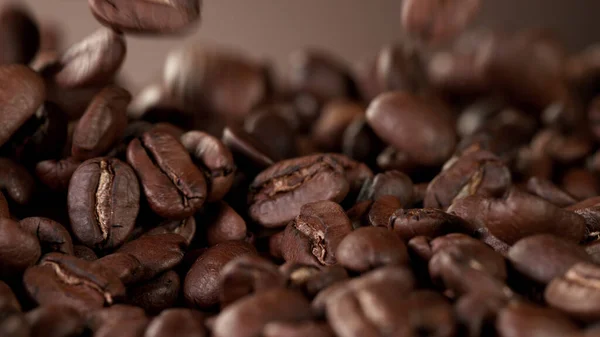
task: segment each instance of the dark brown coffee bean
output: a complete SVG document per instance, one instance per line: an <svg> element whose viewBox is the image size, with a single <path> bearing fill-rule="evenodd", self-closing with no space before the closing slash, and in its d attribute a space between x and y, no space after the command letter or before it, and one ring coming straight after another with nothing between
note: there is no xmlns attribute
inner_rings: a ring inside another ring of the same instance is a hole
<svg viewBox="0 0 600 337"><path fill-rule="evenodd" d="M294 281L295 273L289 276L292 281L292 286L297 285L309 298L314 298L319 293L330 286L344 281L349 278L348 272L340 264L319 269L316 273L308 275L307 277L303 278L301 282Z"/></svg>
<svg viewBox="0 0 600 337"><path fill-rule="evenodd" d="M0 192L0 218L10 218L10 214L7 201L1 191Z"/></svg>
<svg viewBox="0 0 600 337"><path fill-rule="evenodd" d="M449 213L454 213L467 221L474 228L482 228L487 227L492 235L509 244L513 244L522 238L536 234L553 234L574 242L580 242L584 237L586 228L584 218L572 212L563 210L537 197L530 195L515 188L511 188L501 199L490 199L479 196L472 196L458 200L448 209Z"/></svg>
<svg viewBox="0 0 600 337"><path fill-rule="evenodd" d="M368 200L364 200L366 201L361 201L356 203L356 204L346 211L346 213L350 220L352 224L353 229L356 229L368 223L367 215L374 201Z"/></svg>
<svg viewBox="0 0 600 337"><path fill-rule="evenodd" d="M289 88L294 92L301 92L309 94L316 98L317 102L322 103L338 98L356 98L358 94L358 89L351 75L349 70L344 62L332 55L320 50L301 50L291 54L289 59L288 82Z"/></svg>
<svg viewBox="0 0 600 337"><path fill-rule="evenodd" d="M491 297L484 293L471 293L463 296L454 304L454 314L458 323L462 326L466 337L473 337L486 336L493 333L494 329L494 324L496 320L497 313L507 304L505 300Z"/></svg>
<svg viewBox="0 0 600 337"><path fill-rule="evenodd" d="M243 240L246 236L247 230L246 223L242 217L232 208L227 203L220 201L202 211L202 221L206 230L206 241L209 246L213 246L219 243L230 241Z"/></svg>
<svg viewBox="0 0 600 337"><path fill-rule="evenodd" d="M394 232L399 238L406 242L417 236L425 236L433 238L448 233L464 230L467 226L461 218L434 208L426 208L422 209L398 209L392 214L389 221L388 228Z"/></svg>
<svg viewBox="0 0 600 337"><path fill-rule="evenodd" d="M320 200L330 200L336 202L342 201L349 189L344 170L338 161L327 155L314 155L282 161L272 166L258 175L250 186L250 206L249 213L252 219L266 227L281 227L300 213L300 209L304 204Z"/></svg>
<svg viewBox="0 0 600 337"><path fill-rule="evenodd" d="M258 256L250 255L243 255L232 260L223 267L220 274L221 289L220 296L221 309L248 295L276 288L284 288L286 284L286 280L275 264Z"/></svg>
<svg viewBox="0 0 600 337"><path fill-rule="evenodd" d="M34 58L39 48L40 40L40 33L36 22L27 9L16 3L5 3L0 11L0 50L3 50L0 54L0 64L12 64L14 63L27 64Z"/></svg>
<svg viewBox="0 0 600 337"><path fill-rule="evenodd" d="M0 146L4 145L17 130L30 119L44 102L46 95L45 87L42 78L33 71L27 67L22 65L13 64L9 65L0 66L0 77L5 79L0 86L0 103L2 107L0 111L0 118L3 122L0 132Z"/></svg>
<svg viewBox="0 0 600 337"><path fill-rule="evenodd" d="M43 253L54 252L58 252L70 255L74 254L72 239L68 231L59 223L47 218L37 217L29 217L31 218L26 218L20 221L21 228L32 235L36 236L40 243Z"/></svg>
<svg viewBox="0 0 600 337"><path fill-rule="evenodd" d="M235 158L235 162L241 163L240 167L254 167L258 169L264 169L274 164L280 158L276 157L261 143L251 135L246 132L242 129L234 126L228 126L223 131L222 141L232 152Z"/></svg>
<svg viewBox="0 0 600 337"><path fill-rule="evenodd" d="M7 218L0 218L0 278L4 279L20 275L29 267L35 264L41 255L41 249L40 244L36 236L23 229L17 222Z"/></svg>
<svg viewBox="0 0 600 337"><path fill-rule="evenodd" d="M94 251L88 247L83 245L74 245L73 251L74 249L74 251L73 255L76 257L86 261L94 261L98 259L98 258Z"/></svg>
<svg viewBox="0 0 600 337"><path fill-rule="evenodd" d="M462 32L478 13L481 6L481 1L477 0L460 0L446 1L434 0L420 1L412 0L403 3L402 12L402 25L405 31L416 39L419 39L426 43L436 44L449 39Z"/></svg>
<svg viewBox="0 0 600 337"><path fill-rule="evenodd" d="M144 133L141 139L135 139L129 145L127 152L127 159L135 170L140 180L147 200L152 210L160 216L173 219L182 219L190 216L196 212L204 203L207 193L206 181L203 174L193 163L189 155L181 143L175 138L168 134L154 130Z"/></svg>
<svg viewBox="0 0 600 337"><path fill-rule="evenodd" d="M69 215L72 229L74 234L81 242L89 247L104 249L116 248L122 244L133 229L139 209L139 187L137 179L131 167L117 159L103 158L97 158L82 163L74 173L69 187L68 202Z"/></svg>
<svg viewBox="0 0 600 337"><path fill-rule="evenodd" d="M457 95L468 95L479 94L487 92L490 86L488 77L483 68L478 62L479 54L477 48L466 48L460 45L449 51L438 51L431 57L427 65L427 77L431 85L438 90L445 93ZM459 121L458 126L459 132L464 124Z"/></svg>
<svg viewBox="0 0 600 337"><path fill-rule="evenodd" d="M282 254L283 258L289 262L298 262L319 267L332 265L336 263L335 255L337 247L344 237L352 231L352 225L340 205L330 201L319 201L321 202L308 203L301 207L300 214L291 222L287 226L284 234L281 240Z"/></svg>
<svg viewBox="0 0 600 337"><path fill-rule="evenodd" d="M223 310L216 319L213 330L213 336L218 337L234 336L245 337L260 336L264 328L268 323L280 321L289 322L301 321L310 319L312 315L310 305L307 299L300 293L295 291L284 289L274 289L272 290L258 293L247 297L234 303Z"/></svg>
<svg viewBox="0 0 600 337"><path fill-rule="evenodd" d="M232 154L226 146L218 139L206 133L198 131L191 131L180 137L181 142L193 158L205 172L209 186L209 192L207 198L207 202L213 202L221 200L230 189L233 183L236 169Z"/></svg>
<svg viewBox="0 0 600 337"><path fill-rule="evenodd" d="M326 154L331 157L339 163L343 168L345 172L345 176L350 188L349 192L346 199L350 198L353 203L355 196L357 196L365 182L373 178L373 172L368 166L363 163L357 162L346 156L341 154L335 153Z"/></svg>
<svg viewBox="0 0 600 337"><path fill-rule="evenodd" d="M227 50L195 46L190 46L171 52L167 58L164 69L164 84L167 91L177 104L184 106L202 107L203 113L214 113L227 122L241 122L251 109L263 100L267 92L265 75L260 65L240 54Z"/></svg>
<svg viewBox="0 0 600 337"><path fill-rule="evenodd" d="M21 312L21 306L15 295L12 290L7 284L0 280L0 312L4 313L13 311L14 312Z"/></svg>
<svg viewBox="0 0 600 337"><path fill-rule="evenodd" d="M555 185L550 181L540 178L536 177L532 177L527 181L526 188L528 192L541 198L559 207L565 207L577 203L577 200L572 196Z"/></svg>
<svg viewBox="0 0 600 337"><path fill-rule="evenodd" d="M7 197L8 197L18 204L25 205L31 201L34 193L35 183L33 179L26 169L26 168L9 159L4 158L0 158L0 190L4 190Z"/></svg>
<svg viewBox="0 0 600 337"><path fill-rule="evenodd" d="M85 160L105 154L121 137L124 132L127 123L125 114L125 110L131 99L131 95L124 89L114 86L108 86L96 95L79 121L73 135L72 156L80 160Z"/></svg>
<svg viewBox="0 0 600 337"><path fill-rule="evenodd" d="M143 309L132 306L119 304L111 307L92 312L88 321L88 326L95 337L108 337L113 336L136 337L142 337L150 321L146 316Z"/></svg>
<svg viewBox="0 0 600 337"><path fill-rule="evenodd" d="M400 43L398 44L389 44L382 47L377 56L375 64L375 76L380 93L388 91L397 91L418 92L424 89L427 84L423 56L421 52L408 43Z"/></svg>
<svg viewBox="0 0 600 337"><path fill-rule="evenodd" d="M84 319L79 312L72 308L68 307L51 305L39 307L27 313L26 318L31 328L31 337L65 337L78 336L82 334L85 327L85 323Z"/></svg>
<svg viewBox="0 0 600 337"><path fill-rule="evenodd" d="M596 321L600 314L600 308L598 305L598 297L600 293L598 290L598 280L600 277L600 267L591 263L577 263L570 268L564 275L554 278L547 287L544 294L545 299L549 305L574 317L583 320L591 322Z"/></svg>
<svg viewBox="0 0 600 337"><path fill-rule="evenodd" d="M130 33L153 34L164 34L183 33L200 20L202 1L198 0L180 0L165 2L159 2L142 0L133 2L128 1L94 0L89 0L88 2L92 12L96 19L101 23L114 29Z"/></svg>
<svg viewBox="0 0 600 337"><path fill-rule="evenodd" d="M93 261L114 273L125 285L133 284L148 278L148 277L144 275L144 267L138 259L131 254L123 253L112 253L101 258L93 260Z"/></svg>
<svg viewBox="0 0 600 337"><path fill-rule="evenodd" d="M573 134L567 135L553 129L545 129L537 133L530 145L535 154L543 154L548 156L555 161L565 164L575 163L583 159L593 151L593 144L591 140L583 135Z"/></svg>
<svg viewBox="0 0 600 337"><path fill-rule="evenodd" d="M23 278L23 282L28 293L39 305L59 304L71 307L82 313L101 308L106 304L110 306L125 295L125 288L122 282L108 270L91 262L85 261L72 256L58 253L49 253L41 260L39 265L27 269Z"/></svg>
<svg viewBox="0 0 600 337"><path fill-rule="evenodd" d="M209 335L203 323L204 319L204 315L198 311L187 309L169 309L164 311L150 322L146 331L143 337L157 337L172 336L174 335L182 337L204 337Z"/></svg>
<svg viewBox="0 0 600 337"><path fill-rule="evenodd" d="M456 137L453 127L452 119L444 107L405 92L384 93L371 102L366 114L369 124L381 139L402 152L419 165L430 166L440 165L450 157L456 143Z"/></svg>
<svg viewBox="0 0 600 337"><path fill-rule="evenodd" d="M145 233L145 235L152 235L172 233L182 236L185 240L188 246L190 245L195 236L196 232L196 222L193 216L183 220L167 220L160 224L159 226L152 229Z"/></svg>
<svg viewBox="0 0 600 337"><path fill-rule="evenodd" d="M342 153L349 157L360 162L364 162L370 164L375 164L377 156L385 147L385 144L382 142L369 125L364 115L354 119L348 126L344 132L342 143Z"/></svg>
<svg viewBox="0 0 600 337"><path fill-rule="evenodd" d="M546 336L550 337L569 336L576 335L579 329L576 324L555 310L540 307L523 302L512 302L499 312L496 324L496 329L500 337L538 337Z"/></svg>
<svg viewBox="0 0 600 337"><path fill-rule="evenodd" d="M142 308L150 315L157 314L164 310L173 307L177 301L180 289L180 279L177 273L171 270L160 275L153 279L143 283L128 287L127 292L127 302L132 305Z"/></svg>
<svg viewBox="0 0 600 337"><path fill-rule="evenodd" d="M68 188L70 180L74 172L79 166L81 162L71 157L59 160L47 160L36 163L35 171L36 177L46 186L52 190L57 191L66 191Z"/></svg>
<svg viewBox="0 0 600 337"><path fill-rule="evenodd" d="M409 240L407 244L408 250L412 260L419 260L427 262L430 260L433 255L432 247L430 243L431 239L425 236L417 236Z"/></svg>
<svg viewBox="0 0 600 337"><path fill-rule="evenodd" d="M385 195L374 201L369 210L367 216L367 220L368 220L366 225L370 226L383 227L389 227L391 219L394 214L398 209L402 208L402 204L400 202L395 196Z"/></svg>
<svg viewBox="0 0 600 337"><path fill-rule="evenodd" d="M146 235L127 243L120 248L117 252L131 255L134 259L128 259L125 265L128 272L123 274L134 273L132 276L137 282L149 280L164 272L172 269L182 261L186 247L186 242L184 238L178 234L166 233L167 234ZM135 260L141 264L142 271L136 279L135 271L137 267Z"/></svg>
<svg viewBox="0 0 600 337"><path fill-rule="evenodd" d="M339 151L341 148L343 135L345 130L352 122L356 118L364 116L365 112L362 106L354 102L342 100L332 101L325 105L319 118L313 126L312 133L313 138L320 147L322 149L326 151Z"/></svg>
<svg viewBox="0 0 600 337"><path fill-rule="evenodd" d="M545 284L549 283L551 280L564 274L574 265L579 262L587 262L591 259L583 248L571 242L555 236L546 234L538 235L530 236L520 240L511 247L508 253L508 257L515 269L535 281Z"/></svg>
<svg viewBox="0 0 600 337"><path fill-rule="evenodd" d="M509 170L502 161L490 152L474 149L467 151L460 156L452 158L445 164L443 169L430 183L427 189L427 193L424 200L425 207L445 209L456 200L471 195L479 195L496 197L502 195L511 184L511 176Z"/></svg>
<svg viewBox="0 0 600 337"><path fill-rule="evenodd" d="M600 181L595 174L585 169L579 169L573 168L566 172L562 179L562 186L564 190L575 197L576 199L581 200L594 197L600 195Z"/></svg>
<svg viewBox="0 0 600 337"><path fill-rule="evenodd" d="M335 336L331 328L327 323L315 322L292 323L282 322L273 322L265 325L262 334L266 337L300 337L304 336L319 337L333 337Z"/></svg>
<svg viewBox="0 0 600 337"><path fill-rule="evenodd" d="M409 207L413 202L413 184L410 178L403 173L396 171L389 171L375 175L372 180L366 182L359 193L358 200L368 200L366 199L376 200L385 195L390 195L396 197L400 202L403 207Z"/></svg>
<svg viewBox="0 0 600 337"><path fill-rule="evenodd" d="M260 142L272 157L284 159L288 158L297 157L296 143L297 137L295 130L290 126L288 120L283 116L269 110L257 110L247 116L244 120L244 130L255 139Z"/></svg>
<svg viewBox="0 0 600 337"><path fill-rule="evenodd" d="M218 244L205 251L195 262L189 270L185 279L183 292L186 300L189 305L201 308L210 308L218 303L221 290L220 279L219 279L221 271L226 264L237 257L248 254L252 255L257 253L255 248L248 243L232 241Z"/></svg>
<svg viewBox="0 0 600 337"><path fill-rule="evenodd" d="M92 85L103 85L108 83L113 77L121 66L126 54L126 45L123 36L110 29L102 28L80 42L74 45L63 54L58 62L58 71L54 74L53 79L59 86L67 88L78 87L84 87Z"/></svg>
<svg viewBox="0 0 600 337"><path fill-rule="evenodd" d="M503 256L499 254L480 241L466 235L454 233L434 239L430 243L433 255L443 252L450 254L457 259L468 260L471 267L486 273L501 280L505 280L507 276L506 264ZM430 271L433 271L437 266L430 264ZM437 275L437 271L431 273Z"/></svg>
<svg viewBox="0 0 600 337"><path fill-rule="evenodd" d="M404 244L393 232L381 227L364 227L355 230L346 236L338 245L335 255L338 262L347 269L357 272L363 272L383 266L388 265L404 265L408 263L408 254Z"/></svg>

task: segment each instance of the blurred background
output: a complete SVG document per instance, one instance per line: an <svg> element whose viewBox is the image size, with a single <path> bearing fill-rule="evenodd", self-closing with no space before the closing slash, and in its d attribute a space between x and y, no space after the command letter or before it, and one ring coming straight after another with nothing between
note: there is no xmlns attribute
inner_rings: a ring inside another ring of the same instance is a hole
<svg viewBox="0 0 600 337"><path fill-rule="evenodd" d="M187 43L216 43L237 48L248 53L258 59L271 59L279 70L285 66L288 55L296 49L307 46L326 48L352 63L372 57L382 45L399 39L402 34L399 23L401 0L204 0L203 18L200 29L191 36L172 38L152 38L128 37L128 55L124 67L125 78L133 90L159 77L165 57L169 50ZM596 18L600 10L600 0L484 0L483 12L475 24L510 30L526 27L547 27L553 30L571 50L577 50L600 39L600 21ZM39 21L59 24L64 34L63 49L93 32L99 25L91 15L86 0L20 0L28 5ZM11 0L0 0L1 5Z"/></svg>

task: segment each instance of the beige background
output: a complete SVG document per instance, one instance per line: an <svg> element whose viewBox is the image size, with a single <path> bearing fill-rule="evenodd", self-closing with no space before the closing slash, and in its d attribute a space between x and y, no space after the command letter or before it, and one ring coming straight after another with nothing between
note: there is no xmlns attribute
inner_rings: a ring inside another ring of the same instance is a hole
<svg viewBox="0 0 600 337"><path fill-rule="evenodd" d="M352 63L375 54L381 45L398 39L401 33L398 20L401 6L401 0L204 0L203 23L194 35L176 39L154 38L129 38L129 53L124 68L129 81L138 86L159 77L164 59L168 50L192 41L200 43L218 43L235 46L248 52L256 58L269 58L275 60L277 67L282 68L289 53L302 46L326 47ZM556 30L562 38L568 40L571 48L580 48L590 42L600 40L600 20L596 19L600 11L600 1L594 0L484 0L484 9L479 21L489 25L511 29L530 26L548 26ZM81 39L100 26L90 14L86 0L24 0L40 20L59 22L64 29L66 46ZM10 0L0 0L1 4Z"/></svg>

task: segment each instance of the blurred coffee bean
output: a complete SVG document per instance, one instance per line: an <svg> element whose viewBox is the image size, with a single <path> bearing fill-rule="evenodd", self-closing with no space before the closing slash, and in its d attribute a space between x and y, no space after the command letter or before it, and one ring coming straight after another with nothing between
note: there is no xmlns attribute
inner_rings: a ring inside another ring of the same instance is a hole
<svg viewBox="0 0 600 337"><path fill-rule="evenodd" d="M456 137L453 127L453 122L451 117L444 107L439 106L428 101L405 92L384 93L372 101L367 111L367 119L374 132L390 145L403 152L412 160L421 165L428 166L440 165L450 157L456 143Z"/></svg>
<svg viewBox="0 0 600 337"><path fill-rule="evenodd" d="M180 289L180 279L177 273L171 270L164 273L149 281L128 287L127 292L127 302L143 309L150 315L157 314L164 310L171 308L175 305L179 295Z"/></svg>
<svg viewBox="0 0 600 337"><path fill-rule="evenodd" d="M402 204L401 204L399 199L393 196L389 195L385 195L374 201L369 210L367 216L366 226L387 227L389 226L391 221L394 214L397 210L402 208Z"/></svg>
<svg viewBox="0 0 600 337"><path fill-rule="evenodd" d="M324 106L321 114L313 126L312 135L317 144L325 151L338 151L341 149L344 132L354 119L364 115L364 108L360 105L351 101L339 100L333 100Z"/></svg>
<svg viewBox="0 0 600 337"><path fill-rule="evenodd" d="M573 196L578 200L582 200L600 195L600 179L593 173L585 169L578 169L574 168L567 171L562 178L562 186L564 190Z"/></svg>
<svg viewBox="0 0 600 337"><path fill-rule="evenodd" d="M382 92L399 90L414 93L427 89L427 82L424 57L418 48L415 48L405 41L404 43L386 45L380 50L377 56L375 64L375 77L378 87Z"/></svg>
<svg viewBox="0 0 600 337"><path fill-rule="evenodd" d="M196 222L193 216L183 220L167 220L163 222L158 226L152 229L145 233L145 235L157 235L171 233L178 234L184 238L188 246L189 246L195 237L196 231Z"/></svg>
<svg viewBox="0 0 600 337"><path fill-rule="evenodd" d="M119 304L108 308L105 308L92 312L88 320L87 325L95 337L126 336L134 336L138 337L143 335L149 322L149 320L142 309L137 307Z"/></svg>
<svg viewBox="0 0 600 337"><path fill-rule="evenodd" d="M267 323L262 332L264 337L279 337L283 336L288 337L299 337L303 336L320 337L333 337L335 336L328 323L316 322L288 323L284 322Z"/></svg>
<svg viewBox="0 0 600 337"><path fill-rule="evenodd" d="M32 176L27 172L26 168L9 159L4 158L0 158L0 190L5 192L6 197L20 205L26 205L32 200L35 187L35 183Z"/></svg>
<svg viewBox="0 0 600 337"><path fill-rule="evenodd" d="M517 301L512 302L498 313L498 318L495 325L500 337L540 337L544 336L553 337L572 335L576 334L579 330L576 324L563 315L556 311L551 309L539 307L535 305Z"/></svg>
<svg viewBox="0 0 600 337"><path fill-rule="evenodd" d="M425 208L421 209L399 209L394 212L390 218L388 228L394 232L399 238L406 242L417 236L424 236L432 238L448 233L464 231L467 226L461 218L434 208Z"/></svg>
<svg viewBox="0 0 600 337"><path fill-rule="evenodd" d="M85 325L85 319L74 309L67 307L51 305L39 307L27 313L26 318L31 328L31 337L65 337L78 336L83 333Z"/></svg>
<svg viewBox="0 0 600 337"><path fill-rule="evenodd" d="M346 128L342 140L342 153L355 160L369 164L371 166L375 165L377 156L384 148L384 144L370 127L365 117L361 116L354 119Z"/></svg>
<svg viewBox="0 0 600 337"><path fill-rule="evenodd" d="M27 64L34 58L40 46L40 32L37 23L28 10L21 5L16 3L5 3L0 10L0 64L12 64L14 63Z"/></svg>
<svg viewBox="0 0 600 337"><path fill-rule="evenodd" d="M242 240L246 238L247 230L246 222L244 220L237 212L226 203L222 201L220 201L203 210L199 217L204 224L206 241L207 245L211 247L219 243L230 241Z"/></svg>
<svg viewBox="0 0 600 337"><path fill-rule="evenodd" d="M575 204L578 201L568 193L562 190L551 182L545 179L536 177L532 177L527 180L526 186L527 192L537 196L559 207L564 207Z"/></svg>
<svg viewBox="0 0 600 337"><path fill-rule="evenodd" d="M257 110L246 117L244 121L244 128L246 132L263 145L268 152L279 158L290 158L296 156L296 136L295 132L289 125L287 120L283 117L267 110Z"/></svg>
<svg viewBox="0 0 600 337"><path fill-rule="evenodd" d="M40 243L35 235L24 229L17 222L7 218L0 218L0 267L0 278L5 279L20 276L28 267L32 266L37 262L41 255L41 250Z"/></svg>
<svg viewBox="0 0 600 337"><path fill-rule="evenodd" d="M591 263L580 262L574 265L563 275L555 277L546 288L544 295L545 299L549 305L575 318L590 322L596 321L600 314L600 306L598 306L598 297L600 293L598 286L598 279L600 276L600 267Z"/></svg>
<svg viewBox="0 0 600 337"><path fill-rule="evenodd" d="M234 156L235 162L241 167L248 169L254 168L259 170L264 169L274 164L279 158L261 143L251 135L246 132L243 129L232 126L228 126L223 131L222 142L229 148Z"/></svg>
<svg viewBox="0 0 600 337"><path fill-rule="evenodd" d="M372 179L368 180L363 185L358 197L358 201L369 200L376 200L385 195L390 195L396 197L400 202L403 207L408 207L412 205L413 201L413 184L410 178L403 173L396 171L388 171L375 175Z"/></svg>
<svg viewBox="0 0 600 337"><path fill-rule="evenodd" d="M76 257L86 261L94 261L98 259L98 258L94 251L88 247L87 246L79 245L74 245L73 250L73 255Z"/></svg>
<svg viewBox="0 0 600 337"><path fill-rule="evenodd" d="M164 311L153 319L148 326L144 335L144 337L160 337L174 335L184 337L204 337L208 335L205 327L203 323L204 320L204 316L201 312L193 310L180 308L172 308Z"/></svg>

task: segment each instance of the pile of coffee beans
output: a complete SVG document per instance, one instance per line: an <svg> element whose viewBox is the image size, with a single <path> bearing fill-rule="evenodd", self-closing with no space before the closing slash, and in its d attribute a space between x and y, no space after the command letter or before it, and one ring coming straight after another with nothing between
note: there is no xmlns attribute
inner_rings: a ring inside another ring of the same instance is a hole
<svg viewBox="0 0 600 337"><path fill-rule="evenodd" d="M308 49L292 54L287 75L279 74L269 65L230 48L191 44L169 53L161 79L132 96L119 74L130 36L179 36L195 29L201 20L200 0L89 0L89 7L102 28L67 49L60 48L61 35L51 26L39 24L26 8L10 3L0 9L0 336L13 337L205 337L355 337L600 336L600 126L600 46L571 55L551 33L540 29L505 32L468 28L482 4L477 0L404 0L398 28L404 30L403 40L383 47L374 59L355 69L324 50Z"/></svg>

